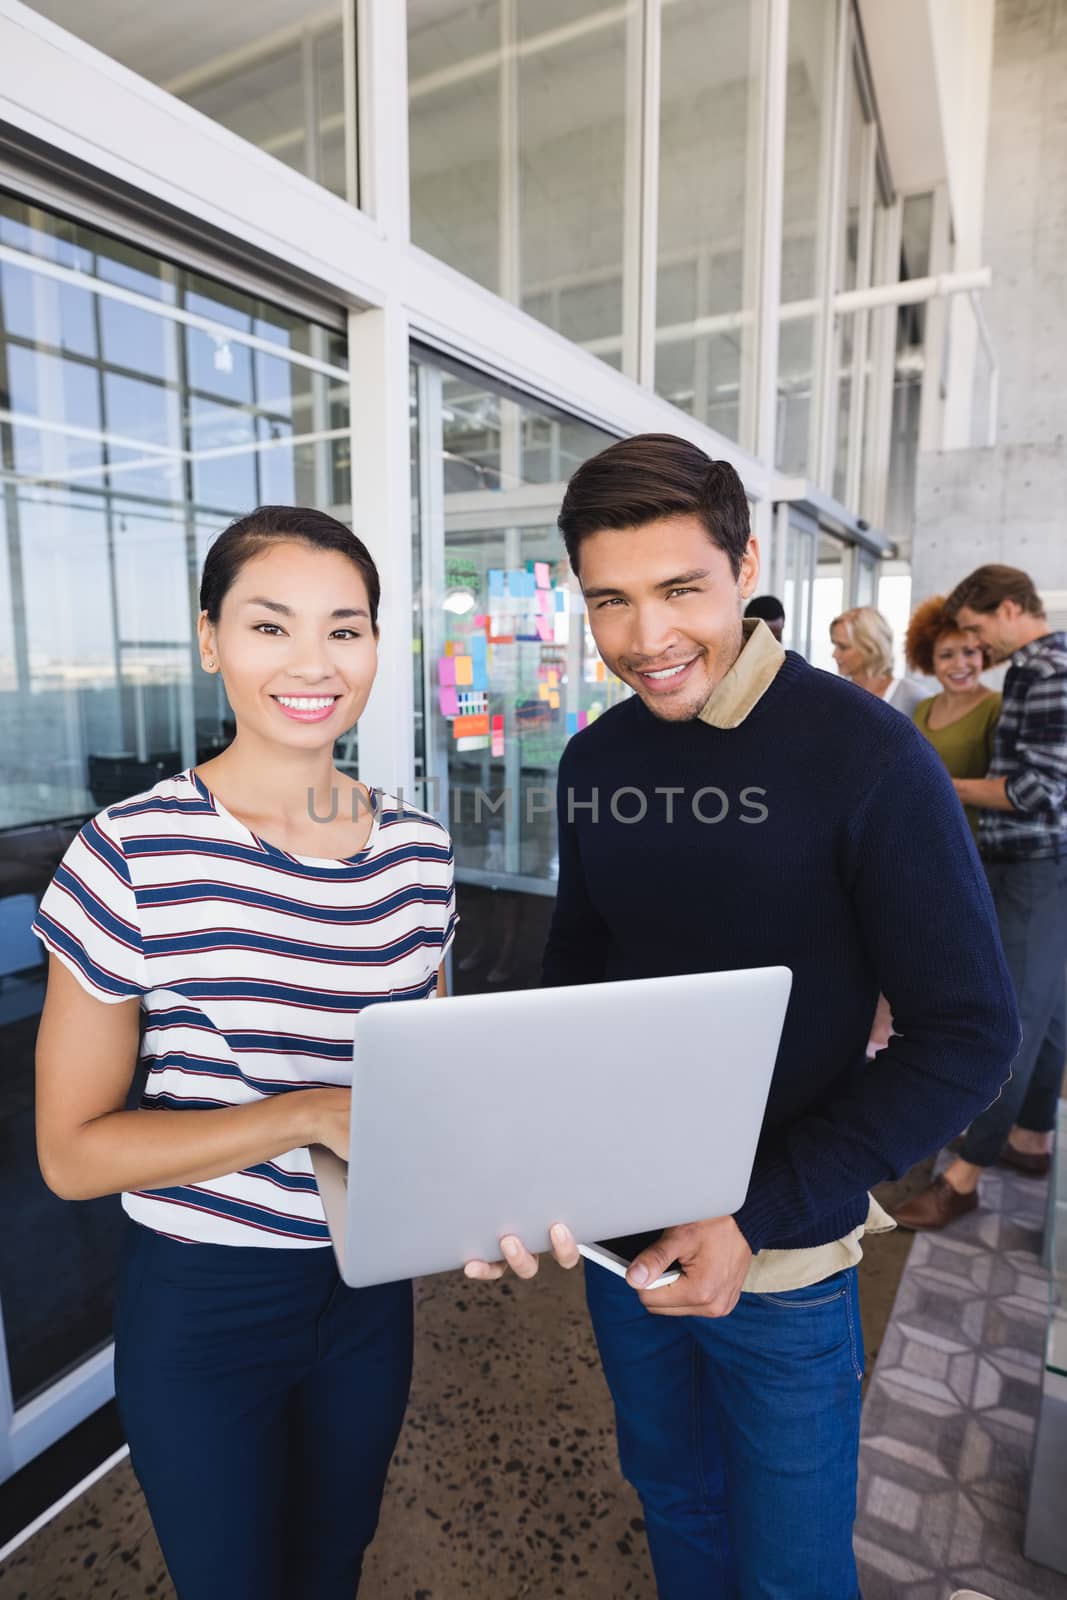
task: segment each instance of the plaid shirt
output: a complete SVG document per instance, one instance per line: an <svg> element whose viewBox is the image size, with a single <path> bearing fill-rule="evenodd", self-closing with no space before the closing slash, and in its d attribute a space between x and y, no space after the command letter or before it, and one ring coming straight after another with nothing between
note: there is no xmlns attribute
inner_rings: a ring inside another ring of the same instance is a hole
<svg viewBox="0 0 1067 1600"><path fill-rule="evenodd" d="M1053 632L1034 640L1014 653L1004 684L1002 710L995 732L989 777L1006 776L1006 794L1014 811L983 810L980 817L979 844L982 855L989 859L1028 859L1067 854L1067 632Z"/></svg>

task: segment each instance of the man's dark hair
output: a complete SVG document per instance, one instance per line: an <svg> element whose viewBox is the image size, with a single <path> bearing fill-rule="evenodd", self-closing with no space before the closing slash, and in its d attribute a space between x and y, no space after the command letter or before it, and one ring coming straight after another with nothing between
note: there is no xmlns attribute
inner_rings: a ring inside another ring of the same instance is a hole
<svg viewBox="0 0 1067 1600"><path fill-rule="evenodd" d="M582 464L569 481L558 519L573 572L579 575L579 553L582 540L604 529L627 529L672 516L694 514L702 521L713 543L727 555L736 578L750 535L749 506L740 477L727 461L715 461L689 440L670 434L642 434L617 442Z"/></svg>
<svg viewBox="0 0 1067 1600"><path fill-rule="evenodd" d="M1030 576L1023 570L1000 564L987 564L978 568L956 586L945 602L945 611L948 618L955 620L961 608L965 607L978 613L992 613L1006 599L1014 600L1024 612L1037 617L1045 617L1045 608Z"/></svg>
<svg viewBox="0 0 1067 1600"><path fill-rule="evenodd" d="M785 613L782 603L778 598L772 595L763 595L752 598L745 607L743 615L747 618L760 618L769 623L775 621L784 621Z"/></svg>
<svg viewBox="0 0 1067 1600"><path fill-rule="evenodd" d="M350 560L363 577L367 589L372 630L377 635L377 618L380 600L380 581L375 563L363 542L345 524L315 508L269 505L260 507L234 521L218 535L208 550L203 566L200 588L200 608L212 623L217 623L223 600L244 564L274 543L298 542L317 550L338 552Z"/></svg>

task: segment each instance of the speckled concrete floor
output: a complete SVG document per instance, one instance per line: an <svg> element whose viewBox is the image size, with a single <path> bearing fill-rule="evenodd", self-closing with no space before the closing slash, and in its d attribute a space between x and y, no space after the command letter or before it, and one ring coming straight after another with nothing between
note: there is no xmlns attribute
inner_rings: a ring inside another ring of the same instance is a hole
<svg viewBox="0 0 1067 1600"><path fill-rule="evenodd" d="M579 1275L548 1268L535 1283L471 1284L455 1273L424 1281L418 1286L416 1370L407 1420L391 1470L380 1529L367 1563L361 1594L369 1600L456 1600L465 1595L507 1600L624 1600L655 1600L639 1503L618 1472L610 1403L586 1314ZM19 1550L0 1573L0 1600L174 1600L137 1482L124 1462ZM902 1234L872 1240L860 1273L865 1335L871 1356L877 1351L909 1242ZM888 1203L900 1197L900 1187L881 1195ZM906 1187L923 1181L920 1170Z"/></svg>

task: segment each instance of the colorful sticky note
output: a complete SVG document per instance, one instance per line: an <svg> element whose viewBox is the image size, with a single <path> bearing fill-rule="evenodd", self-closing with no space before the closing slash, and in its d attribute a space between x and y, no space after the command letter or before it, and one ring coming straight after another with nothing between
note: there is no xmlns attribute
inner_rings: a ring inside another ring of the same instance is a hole
<svg viewBox="0 0 1067 1600"><path fill-rule="evenodd" d="M550 691L547 683L541 683L538 688L538 695L540 700L547 702L549 697Z"/></svg>
<svg viewBox="0 0 1067 1600"><path fill-rule="evenodd" d="M488 573L488 586L490 598L503 598L505 594L505 575L503 569L490 569Z"/></svg>
<svg viewBox="0 0 1067 1600"><path fill-rule="evenodd" d="M577 725L579 730L584 729L588 724L588 714L584 711L577 712Z"/></svg>
<svg viewBox="0 0 1067 1600"><path fill-rule="evenodd" d="M468 752L484 750L489 746L489 737L466 737L456 740L454 747L457 752Z"/></svg>
<svg viewBox="0 0 1067 1600"><path fill-rule="evenodd" d="M504 718L502 713L491 717L491 738L492 742L491 751L493 757L501 757L504 753Z"/></svg>
<svg viewBox="0 0 1067 1600"><path fill-rule="evenodd" d="M567 610L567 592L562 589L553 590L555 609L558 613L565 613Z"/></svg>
<svg viewBox="0 0 1067 1600"><path fill-rule="evenodd" d="M549 669L547 677L547 682L550 688L558 688L560 680L558 671L554 669Z"/></svg>
<svg viewBox="0 0 1067 1600"><path fill-rule="evenodd" d="M439 659L438 664L438 681L441 686L450 686L456 683L455 667L455 660L450 656L446 656Z"/></svg>
<svg viewBox="0 0 1067 1600"><path fill-rule="evenodd" d="M444 651L446 656L451 657L455 653L454 642L450 640L445 643Z"/></svg>
<svg viewBox="0 0 1067 1600"><path fill-rule="evenodd" d="M442 715L448 718L457 717L459 710L458 699L455 689L451 687L440 687L439 692L439 704Z"/></svg>
<svg viewBox="0 0 1067 1600"><path fill-rule="evenodd" d="M466 686L473 686L473 661L469 655L458 655L454 658L455 670L455 681L457 685Z"/></svg>
<svg viewBox="0 0 1067 1600"><path fill-rule="evenodd" d="M550 587L550 574L548 562L535 562L534 568L536 588L546 590Z"/></svg>
<svg viewBox="0 0 1067 1600"><path fill-rule="evenodd" d="M606 681L606 670L602 660L596 661L596 681L601 682Z"/></svg>
<svg viewBox="0 0 1067 1600"><path fill-rule="evenodd" d="M550 707L554 710L560 708L560 696L558 691L550 690L548 697Z"/></svg>
<svg viewBox="0 0 1067 1600"><path fill-rule="evenodd" d="M460 716L453 723L453 735L456 739L472 737L488 736L490 730L488 714Z"/></svg>
<svg viewBox="0 0 1067 1600"><path fill-rule="evenodd" d="M571 736L578 731L578 713L568 712L566 719L566 725L567 735Z"/></svg>
<svg viewBox="0 0 1067 1600"><path fill-rule="evenodd" d="M468 641L470 652L476 666L480 662L484 665L487 655L487 641L485 633L476 633L471 636Z"/></svg>
<svg viewBox="0 0 1067 1600"><path fill-rule="evenodd" d="M544 589L539 589L536 596L538 609L540 614L545 616L554 615L554 610L551 593Z"/></svg>
<svg viewBox="0 0 1067 1600"><path fill-rule="evenodd" d="M541 642L550 643L554 642L555 636L554 622L540 615L537 619L537 632L534 637L538 638Z"/></svg>
<svg viewBox="0 0 1067 1600"><path fill-rule="evenodd" d="M515 597L525 592L526 573L524 569L509 569L507 573L507 589L510 596Z"/></svg>

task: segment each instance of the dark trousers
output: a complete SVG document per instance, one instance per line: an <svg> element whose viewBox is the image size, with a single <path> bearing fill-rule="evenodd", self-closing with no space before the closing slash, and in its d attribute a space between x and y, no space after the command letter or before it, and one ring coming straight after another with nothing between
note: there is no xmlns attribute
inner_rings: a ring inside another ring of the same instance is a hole
<svg viewBox="0 0 1067 1600"><path fill-rule="evenodd" d="M863 1347L854 1267L803 1289L773 1294L744 1294L726 1318L655 1316L624 1281L594 1264L585 1266L587 1298L606 1377L614 1401L621 1469L641 1497L659 1600L860 1600L852 1542L856 1500Z"/></svg>
<svg viewBox="0 0 1067 1600"><path fill-rule="evenodd" d="M179 1600L352 1600L358 1585L363 1554L375 1531L387 1468L398 1436L409 1387L412 1352L412 1298L410 1282L354 1291L340 1281L332 1249L298 1250L180 1243L130 1222L125 1242L116 1302L116 1396L130 1451Z"/></svg>
<svg viewBox="0 0 1067 1600"><path fill-rule="evenodd" d="M1065 968L1067 964L1067 861L1041 860L987 864L986 869L996 910L1005 957L1013 979L1022 1026L1022 1042L1009 1079L996 1101L971 1124L959 1152L963 1160L988 1167L996 1160L1013 1125L1044 1133L1055 1126L1056 1108L1063 1084L1067 1039L1065 1035Z"/></svg>

